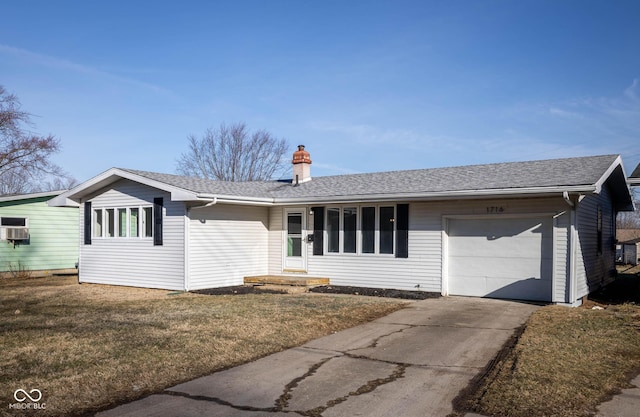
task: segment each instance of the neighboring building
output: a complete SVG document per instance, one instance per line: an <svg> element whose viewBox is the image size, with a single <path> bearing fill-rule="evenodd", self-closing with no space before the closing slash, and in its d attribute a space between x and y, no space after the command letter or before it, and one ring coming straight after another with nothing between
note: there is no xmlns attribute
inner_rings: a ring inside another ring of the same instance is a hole
<svg viewBox="0 0 640 417"><path fill-rule="evenodd" d="M631 174L628 179L628 183L632 186L640 186L640 165L639 163Z"/></svg>
<svg viewBox="0 0 640 417"><path fill-rule="evenodd" d="M80 205L82 240L80 247L80 282L186 290L241 285L244 277L264 274L331 278L331 284L439 292L443 294L545 301L578 306L584 296L615 278L615 213L634 209L620 156L616 155L310 178L310 156L303 146L294 155L294 181L226 182L116 168L110 169L49 202L54 205Z"/></svg>
<svg viewBox="0 0 640 417"><path fill-rule="evenodd" d="M617 240L616 249L616 262L627 265L637 265L640 257L640 251L638 250L640 246L640 229L618 229L616 233Z"/></svg>
<svg viewBox="0 0 640 417"><path fill-rule="evenodd" d="M617 231L616 258L617 262L628 265L637 265L640 261L640 229L618 229ZM632 187L640 187L640 164L638 164L627 180L628 184Z"/></svg>
<svg viewBox="0 0 640 417"><path fill-rule="evenodd" d="M47 204L48 200L61 194L63 191L5 196L0 196L0 274L7 276L20 273L34 276L58 273L71 273L76 271L79 251L78 247L79 221L78 207L52 207Z"/></svg>

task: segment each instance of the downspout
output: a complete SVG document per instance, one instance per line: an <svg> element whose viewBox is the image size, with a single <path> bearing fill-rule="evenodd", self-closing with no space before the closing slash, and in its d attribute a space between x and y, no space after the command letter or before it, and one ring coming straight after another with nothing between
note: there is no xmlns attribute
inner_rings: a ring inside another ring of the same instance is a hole
<svg viewBox="0 0 640 417"><path fill-rule="evenodd" d="M217 204L218 200L217 196L212 198L214 199L205 204L200 206L195 206L188 209L188 211L195 209L197 209L209 207Z"/></svg>
<svg viewBox="0 0 640 417"><path fill-rule="evenodd" d="M184 291L187 292L189 291L189 247L190 225L190 210L185 202L184 204L185 212L184 219L184 229L183 233L184 239L184 246L183 244L184 252L183 260L184 276Z"/></svg>
<svg viewBox="0 0 640 417"><path fill-rule="evenodd" d="M562 195L564 200L566 201L569 206L573 208L575 207L575 203L572 201L571 200L567 191L563 191Z"/></svg>
<svg viewBox="0 0 640 417"><path fill-rule="evenodd" d="M576 247L577 243L576 232L576 206L577 202L572 201L567 191L564 191L562 195L566 203L571 207L570 212L569 246L568 250L569 256L569 305L573 306L576 301L577 282L576 275Z"/></svg>

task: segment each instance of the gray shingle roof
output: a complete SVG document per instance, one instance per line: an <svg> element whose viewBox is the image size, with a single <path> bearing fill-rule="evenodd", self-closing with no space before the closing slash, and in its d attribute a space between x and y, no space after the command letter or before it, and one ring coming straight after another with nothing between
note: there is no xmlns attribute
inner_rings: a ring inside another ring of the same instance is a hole
<svg viewBox="0 0 640 417"><path fill-rule="evenodd" d="M255 198L282 199L305 198L328 198L346 196L372 196L390 194L423 194L470 191L513 190L530 188L587 186L596 184L619 155L604 155L599 156L465 166L427 169L316 177L310 181L293 186L287 181L228 182L126 169L122 170L144 177L201 194Z"/></svg>
<svg viewBox="0 0 640 417"><path fill-rule="evenodd" d="M259 198L267 198L272 197L270 193L277 182L271 181L262 181L240 182L221 181L169 174L119 168L119 169L150 179L200 194L207 194L231 196L239 196Z"/></svg>

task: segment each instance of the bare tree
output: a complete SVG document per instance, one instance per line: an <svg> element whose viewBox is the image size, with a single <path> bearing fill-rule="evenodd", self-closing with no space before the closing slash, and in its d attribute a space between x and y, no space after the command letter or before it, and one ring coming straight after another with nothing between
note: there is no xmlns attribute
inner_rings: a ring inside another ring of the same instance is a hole
<svg viewBox="0 0 640 417"><path fill-rule="evenodd" d="M223 123L217 129L209 128L200 139L193 135L188 136L189 148L188 152L182 154L178 160L177 173L211 179L230 181L248 181L267 180L272 178L284 168L284 156L288 148L286 140L277 138L267 131L261 130L251 133L244 123L235 123L228 126Z"/></svg>
<svg viewBox="0 0 640 417"><path fill-rule="evenodd" d="M40 187L38 187L38 191L50 191L67 190L72 188L79 184L76 178L66 175L62 176L55 176L46 181L41 183Z"/></svg>
<svg viewBox="0 0 640 417"><path fill-rule="evenodd" d="M24 194L34 192L31 182L24 179L27 175L18 169L14 169L16 170L9 171L1 175L0 176L0 195L15 194Z"/></svg>
<svg viewBox="0 0 640 417"><path fill-rule="evenodd" d="M620 212L617 214L616 225L617 229L636 229L640 228L640 211L637 210L633 212ZM636 200L635 203L636 208L640 209L640 200Z"/></svg>
<svg viewBox="0 0 640 417"><path fill-rule="evenodd" d="M51 135L45 136L35 135L26 128L32 125L31 114L21 110L21 104L16 96L7 92L4 87L0 86L0 180L2 192L7 193L21 192L25 189L31 187L44 175L64 175L61 169L50 161L50 156L60 150L60 141Z"/></svg>

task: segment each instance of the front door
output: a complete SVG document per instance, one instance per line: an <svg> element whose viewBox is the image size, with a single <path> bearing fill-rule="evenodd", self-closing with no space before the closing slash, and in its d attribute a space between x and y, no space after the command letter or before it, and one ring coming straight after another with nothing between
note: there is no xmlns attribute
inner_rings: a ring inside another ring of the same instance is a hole
<svg viewBox="0 0 640 417"><path fill-rule="evenodd" d="M304 241L305 221L305 214L304 210L298 209L287 209L285 212L285 219L284 260L284 270L297 271L302 271L306 272L306 246Z"/></svg>

